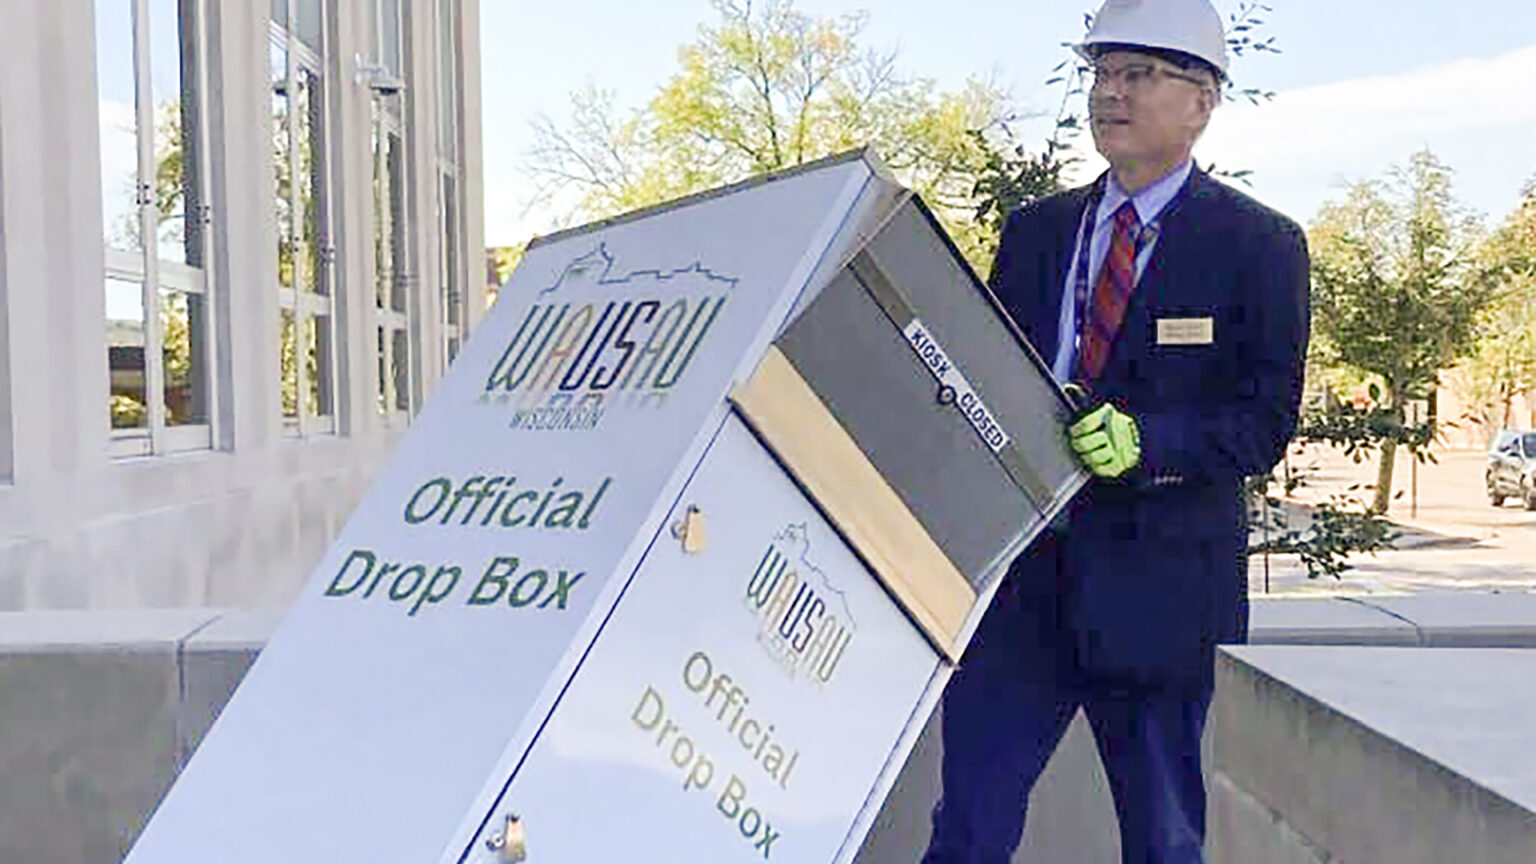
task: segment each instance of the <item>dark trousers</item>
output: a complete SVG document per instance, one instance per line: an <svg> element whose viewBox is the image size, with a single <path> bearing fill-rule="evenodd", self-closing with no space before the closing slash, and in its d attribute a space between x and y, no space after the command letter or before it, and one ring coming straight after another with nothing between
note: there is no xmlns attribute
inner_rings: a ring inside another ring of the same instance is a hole
<svg viewBox="0 0 1536 864"><path fill-rule="evenodd" d="M1202 860L1205 801L1199 744L1213 689L1209 671L1191 683L1167 684L1109 681L1078 665L1075 635L1065 626L1057 592L1022 590L1011 580L1003 586L943 696L942 798L933 815L933 836L923 864L1007 864L1022 836L1028 795L1079 707L1085 709L1112 792L1122 837L1122 864L1199 864Z"/></svg>

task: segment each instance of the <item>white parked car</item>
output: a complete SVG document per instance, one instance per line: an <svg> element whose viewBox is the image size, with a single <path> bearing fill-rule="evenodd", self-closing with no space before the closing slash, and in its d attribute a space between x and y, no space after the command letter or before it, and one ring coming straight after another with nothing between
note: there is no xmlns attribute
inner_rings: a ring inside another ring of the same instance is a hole
<svg viewBox="0 0 1536 864"><path fill-rule="evenodd" d="M1489 450L1486 474L1487 493L1493 506L1501 506L1507 497L1519 498L1528 510L1536 510L1536 432L1513 430L1501 430L1495 437Z"/></svg>

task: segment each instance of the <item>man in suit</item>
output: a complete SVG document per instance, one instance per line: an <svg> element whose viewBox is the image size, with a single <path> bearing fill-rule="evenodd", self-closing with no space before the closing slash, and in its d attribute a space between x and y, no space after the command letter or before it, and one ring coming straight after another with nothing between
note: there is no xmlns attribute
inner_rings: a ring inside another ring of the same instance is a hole
<svg viewBox="0 0 1536 864"><path fill-rule="evenodd" d="M1028 794L1079 706L1086 710L1109 781L1121 830L1123 864L1202 862L1205 808L1199 745L1213 689L1215 645L1247 639L1245 478L1273 468L1295 428L1308 335L1309 262L1304 234L1292 221L1208 176L1192 164L1191 151L1219 102L1227 61L1222 21L1207 0L1107 0L1080 51L1091 65L1090 114L1095 145L1112 167L1092 185L1032 203L1009 216L992 273L992 289L1060 380L1080 384L1088 402L1067 436L1093 479L1062 520L1014 562L944 696L942 800L935 809L927 864L1008 862L1021 836Z"/></svg>

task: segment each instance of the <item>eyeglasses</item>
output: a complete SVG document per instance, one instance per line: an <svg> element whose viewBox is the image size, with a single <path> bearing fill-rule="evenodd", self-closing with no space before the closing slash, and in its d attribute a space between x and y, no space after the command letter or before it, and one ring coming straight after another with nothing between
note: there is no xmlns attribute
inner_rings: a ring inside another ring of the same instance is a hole
<svg viewBox="0 0 1536 864"><path fill-rule="evenodd" d="M1116 68L1093 66L1089 68L1092 89L1101 89L1111 85L1118 81L1122 83L1125 91L1132 92L1144 90L1150 87L1161 77L1188 82L1205 89L1211 86L1208 82L1198 77L1148 63L1130 63Z"/></svg>

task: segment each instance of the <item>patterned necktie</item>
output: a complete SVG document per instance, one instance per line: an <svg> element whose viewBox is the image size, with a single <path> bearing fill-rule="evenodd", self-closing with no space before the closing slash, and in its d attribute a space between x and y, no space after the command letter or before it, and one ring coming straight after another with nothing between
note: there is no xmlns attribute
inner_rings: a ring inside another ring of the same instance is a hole
<svg viewBox="0 0 1536 864"><path fill-rule="evenodd" d="M1128 200L1113 215L1112 240L1082 324L1076 377L1090 381L1096 380L1102 372L1114 340L1120 329L1135 282L1136 236L1139 232L1139 217L1132 202Z"/></svg>

